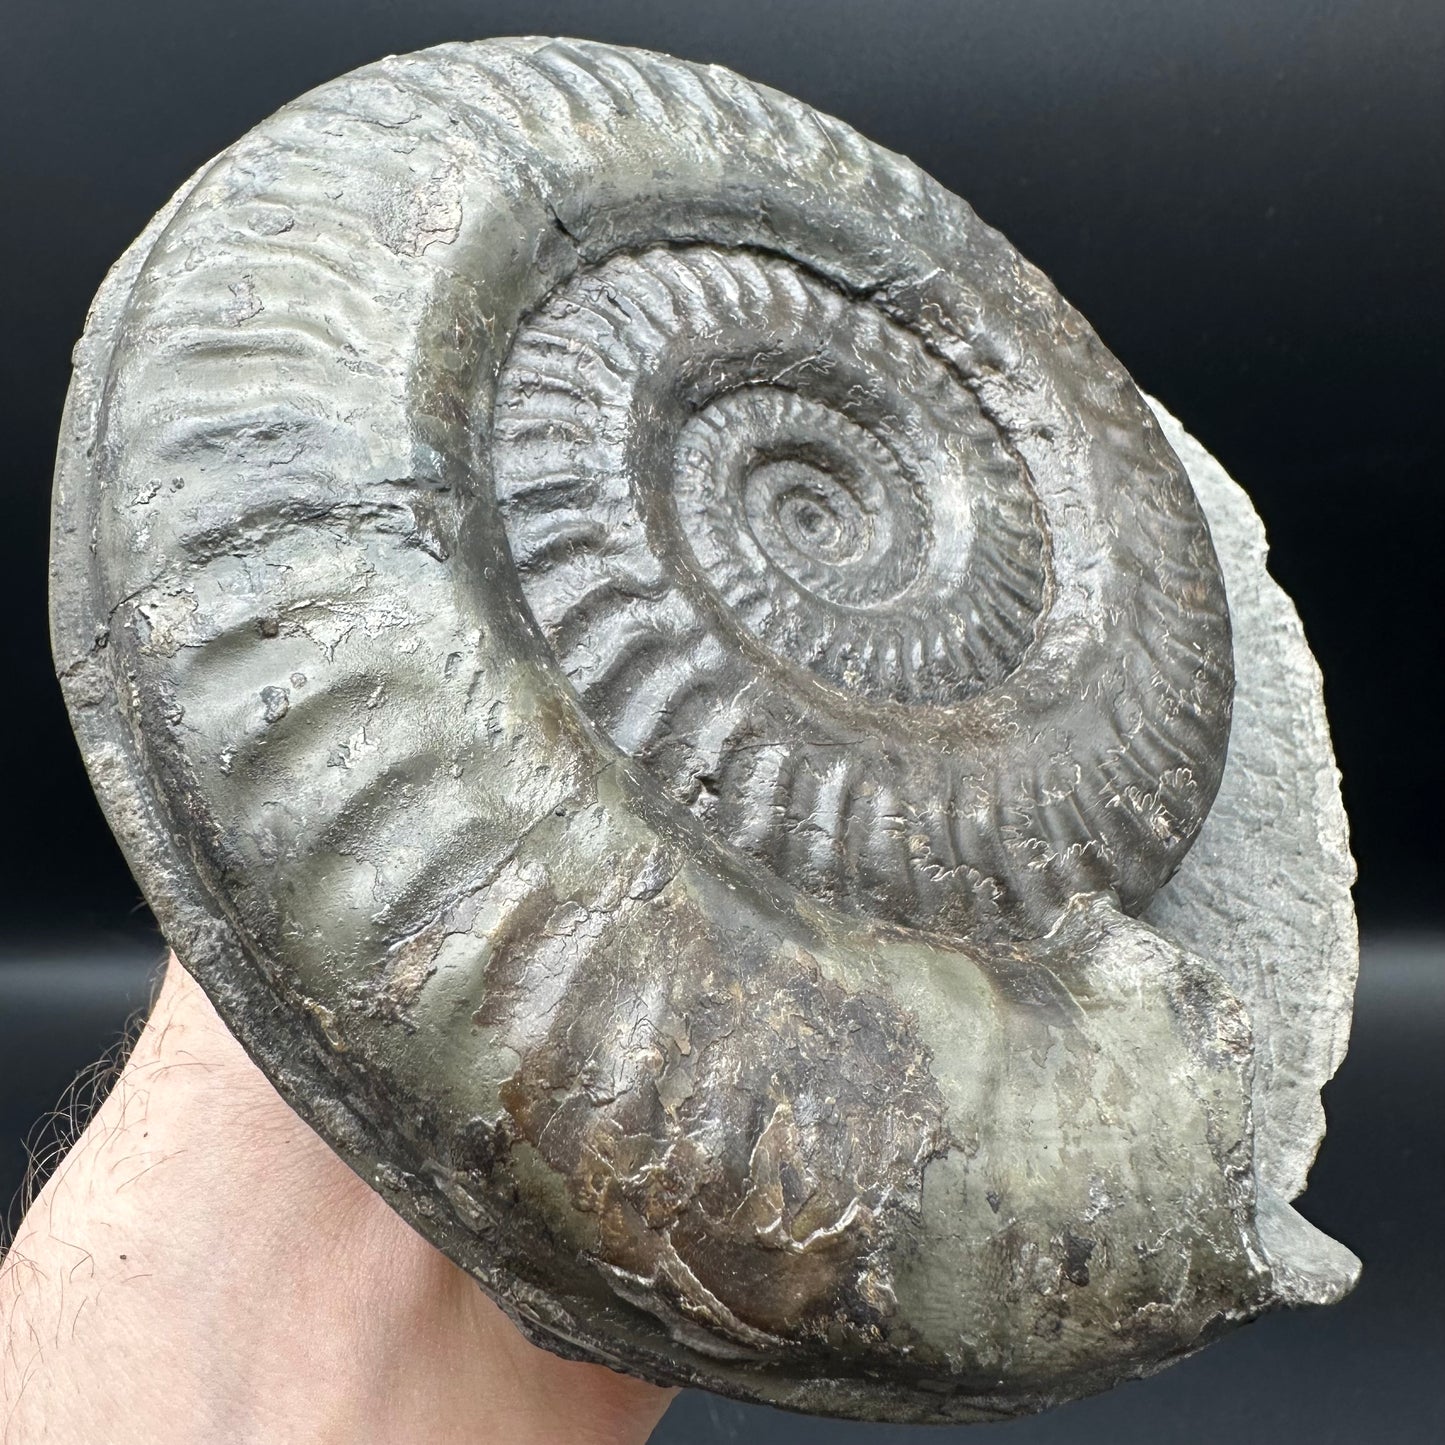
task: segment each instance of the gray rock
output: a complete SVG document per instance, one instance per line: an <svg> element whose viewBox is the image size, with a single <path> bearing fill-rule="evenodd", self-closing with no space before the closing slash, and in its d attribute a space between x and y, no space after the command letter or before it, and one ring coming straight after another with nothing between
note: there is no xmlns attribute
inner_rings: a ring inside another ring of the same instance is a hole
<svg viewBox="0 0 1445 1445"><path fill-rule="evenodd" d="M1166 415L1156 416L1080 316L957 197L832 119L722 70L589 43L515 39L386 59L289 105L196 175L107 278L79 347L57 467L52 603L56 662L97 793L168 936L258 1064L338 1152L547 1347L655 1378L840 1416L980 1420L1036 1409L1156 1368L1271 1306L1336 1298L1356 1265L1289 1209L1319 1138L1317 1091L1343 1051L1354 965L1348 853L1316 673L1244 497Z"/></svg>
<svg viewBox="0 0 1445 1445"><path fill-rule="evenodd" d="M1344 1061L1358 966L1358 934L1350 892L1355 870L1325 712L1320 674L1291 601L1267 573L1265 531L1246 494L1159 403L1151 402L1173 447L1185 464L1210 524L1226 581L1234 639L1236 690L1228 757L1219 793L1189 857L1174 878L1151 901L1141 916L1213 963L1249 1011L1256 1039L1252 1102L1256 1175L1262 1192L1286 1202L1301 1193L1325 1129L1319 1091ZM1355 1283L1359 1261L1327 1240L1334 1252L1330 1266L1319 1270L1320 1303L1337 1298Z"/></svg>

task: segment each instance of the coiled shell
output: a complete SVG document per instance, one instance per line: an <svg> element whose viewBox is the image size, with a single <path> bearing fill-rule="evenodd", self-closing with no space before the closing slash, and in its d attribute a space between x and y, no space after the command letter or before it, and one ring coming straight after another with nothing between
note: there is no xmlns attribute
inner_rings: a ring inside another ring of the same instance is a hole
<svg viewBox="0 0 1445 1445"><path fill-rule="evenodd" d="M1326 1287L1280 1273L1260 1236L1250 1144L1250 1025L1216 970L1137 920L1199 833L1224 772L1232 693L1229 611L1209 532L1183 467L1128 377L1038 271L920 171L798 103L719 70L593 44L525 40L439 48L350 75L281 111L192 180L106 283L73 391L57 501L57 654L92 776L166 929L255 1057L334 1146L547 1344L645 1374L832 1413L929 1420L1014 1414L1152 1368L1230 1320Z"/></svg>

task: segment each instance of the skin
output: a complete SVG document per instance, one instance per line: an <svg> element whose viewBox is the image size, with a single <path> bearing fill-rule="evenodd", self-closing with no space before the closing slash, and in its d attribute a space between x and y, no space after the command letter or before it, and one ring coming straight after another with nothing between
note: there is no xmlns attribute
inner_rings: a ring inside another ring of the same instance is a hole
<svg viewBox="0 0 1445 1445"><path fill-rule="evenodd" d="M199 987L172 955L156 1006L115 1087L27 1212L0 1267L0 1445L131 1445L213 1441L365 1445L502 1441L625 1445L646 1440L673 1394L594 1365L562 1361L527 1342L470 1278L412 1231L287 1106L222 1024Z"/></svg>

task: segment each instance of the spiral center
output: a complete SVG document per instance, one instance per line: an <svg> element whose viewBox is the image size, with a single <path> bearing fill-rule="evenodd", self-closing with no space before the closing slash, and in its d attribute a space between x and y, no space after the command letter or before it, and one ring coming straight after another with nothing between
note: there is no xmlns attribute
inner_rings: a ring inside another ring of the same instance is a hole
<svg viewBox="0 0 1445 1445"><path fill-rule="evenodd" d="M739 617L764 633L772 632L771 611L792 606L765 579L820 604L851 609L872 608L897 598L916 580L935 540L928 513L917 488L895 454L869 430L823 402L778 387L753 385L717 396L683 427L675 455L674 498L683 533L711 582ZM759 611L759 586L769 596L769 607Z"/></svg>
<svg viewBox="0 0 1445 1445"><path fill-rule="evenodd" d="M754 468L749 477L749 512L755 536L766 549L765 535L774 528L794 551L819 562L835 565L855 560L867 547L873 526L851 495L823 470L791 460L764 464ZM756 496L760 493L772 509L758 516Z"/></svg>
<svg viewBox="0 0 1445 1445"><path fill-rule="evenodd" d="M715 247L665 247L615 257L565 283L515 339L498 387L495 457L498 504L527 604L589 711L629 746L657 747L670 729L708 733L706 694L724 688L729 698L762 695L739 680L750 668L771 669L769 687L795 688L800 670L831 689L840 707L864 698L915 707L954 706L1007 678L1033 642L1047 587L1046 542L1027 475L967 386L910 331L783 258Z"/></svg>

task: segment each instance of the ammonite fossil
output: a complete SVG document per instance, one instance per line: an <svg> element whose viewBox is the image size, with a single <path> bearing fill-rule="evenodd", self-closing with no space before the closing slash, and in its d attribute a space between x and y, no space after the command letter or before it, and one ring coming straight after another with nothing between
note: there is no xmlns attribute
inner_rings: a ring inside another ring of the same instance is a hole
<svg viewBox="0 0 1445 1445"><path fill-rule="evenodd" d="M1316 676L1245 499L1133 382L1043 276L932 179L833 120L724 70L596 44L530 39L449 46L368 66L286 107L197 174L105 282L80 347L59 462L54 541L56 661L96 789L167 934L261 1066L334 1148L547 1346L651 1377L827 1413L917 1420L990 1418L1040 1407L1152 1369L1276 1304L1334 1299L1354 1281L1355 1260L1290 1210L1320 1135L1317 1092L1343 1053L1354 964L1349 860Z"/></svg>

